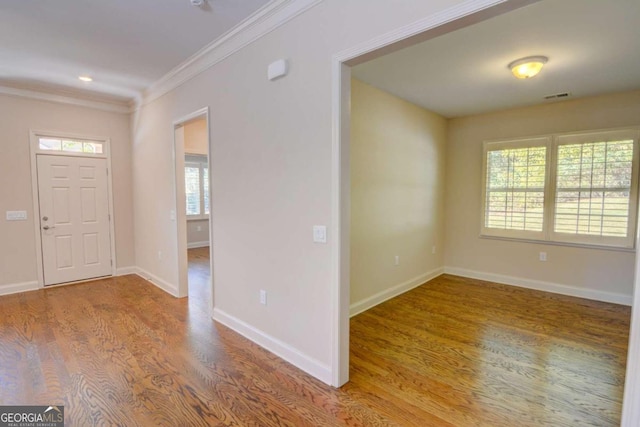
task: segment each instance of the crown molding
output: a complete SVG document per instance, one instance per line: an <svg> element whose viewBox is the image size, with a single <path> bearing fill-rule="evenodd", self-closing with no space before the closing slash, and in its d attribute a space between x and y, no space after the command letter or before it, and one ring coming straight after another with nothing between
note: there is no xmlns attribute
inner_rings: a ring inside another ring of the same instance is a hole
<svg viewBox="0 0 640 427"><path fill-rule="evenodd" d="M324 0L272 0L226 33L209 44L154 83L139 96L127 103L110 102L96 99L86 99L66 94L59 94L33 89L16 88L7 86L0 86L0 94L78 106L112 112L126 114L134 113L141 106L151 102L174 89L248 45L316 5Z"/></svg>
<svg viewBox="0 0 640 427"><path fill-rule="evenodd" d="M267 4L229 31L209 44L154 83L146 90L141 101L142 105L148 104L174 89L270 32L323 1L324 0L272 0Z"/></svg>
<svg viewBox="0 0 640 427"><path fill-rule="evenodd" d="M51 102L78 106L112 112L126 114L131 113L132 109L131 105L127 104L113 103L101 101L78 98L72 96L62 95L27 89L22 89L4 86L0 86L0 94Z"/></svg>

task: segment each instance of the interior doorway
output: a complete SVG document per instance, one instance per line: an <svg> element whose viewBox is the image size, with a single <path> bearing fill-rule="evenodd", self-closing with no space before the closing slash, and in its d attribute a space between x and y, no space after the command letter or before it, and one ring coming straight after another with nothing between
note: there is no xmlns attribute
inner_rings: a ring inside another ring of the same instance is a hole
<svg viewBox="0 0 640 427"><path fill-rule="evenodd" d="M334 324L333 361L334 385L341 385L349 379L349 347L350 255L350 209L351 205L350 182L350 142L351 108L350 104L352 67L374 58L420 41L435 37L509 11L532 2L505 2L497 6L480 1L464 12L453 9L450 14L439 15L427 22L419 22L388 35L340 52L333 57L333 177L333 234L340 237L333 242ZM639 350L637 335L632 328L630 349L627 368L627 382L622 425L637 425L633 420L640 418L640 412L635 404L637 391L637 365L634 363ZM635 288L635 302L638 302L637 279L636 275ZM634 319L633 324L637 324L637 310L634 310ZM428 56L430 61L436 62L432 56ZM636 274L638 261L636 257Z"/></svg>
<svg viewBox="0 0 640 427"><path fill-rule="evenodd" d="M175 122L174 127L176 178L176 214L178 237L179 287L179 297L188 296L192 307L202 310L210 314L212 309L212 266L211 245L212 247L210 188L211 179L210 168L208 110L203 109Z"/></svg>

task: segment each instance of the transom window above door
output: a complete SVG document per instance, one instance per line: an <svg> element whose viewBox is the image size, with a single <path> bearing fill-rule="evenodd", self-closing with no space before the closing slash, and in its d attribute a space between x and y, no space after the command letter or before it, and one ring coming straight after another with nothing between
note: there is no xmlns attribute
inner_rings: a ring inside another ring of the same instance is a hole
<svg viewBox="0 0 640 427"><path fill-rule="evenodd" d="M83 140L62 138L44 137L42 136L38 138L38 146L39 150L46 151L70 153L96 155L100 155L105 153L105 146L104 142L100 141Z"/></svg>

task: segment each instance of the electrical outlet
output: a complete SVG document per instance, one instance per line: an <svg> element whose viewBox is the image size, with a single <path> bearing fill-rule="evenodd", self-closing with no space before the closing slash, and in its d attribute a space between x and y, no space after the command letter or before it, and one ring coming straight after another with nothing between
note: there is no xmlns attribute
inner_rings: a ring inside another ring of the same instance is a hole
<svg viewBox="0 0 640 427"><path fill-rule="evenodd" d="M260 290L259 298L260 302L260 304L265 305L267 304L267 291L265 290Z"/></svg>
<svg viewBox="0 0 640 427"><path fill-rule="evenodd" d="M432 246L432 254L436 254L436 246Z"/></svg>
<svg viewBox="0 0 640 427"><path fill-rule="evenodd" d="M539 260L543 262L546 262L547 260L547 253L545 252L540 252L539 255Z"/></svg>
<svg viewBox="0 0 640 427"><path fill-rule="evenodd" d="M397 267L400 263L400 256L396 255L395 258L395 264Z"/></svg>
<svg viewBox="0 0 640 427"><path fill-rule="evenodd" d="M162 260L162 251L158 251L158 260Z"/></svg>

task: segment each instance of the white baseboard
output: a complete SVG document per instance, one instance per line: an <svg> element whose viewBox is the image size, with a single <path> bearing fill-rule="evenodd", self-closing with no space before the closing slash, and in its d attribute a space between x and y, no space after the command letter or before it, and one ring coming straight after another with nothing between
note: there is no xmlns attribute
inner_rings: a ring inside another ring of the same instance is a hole
<svg viewBox="0 0 640 427"><path fill-rule="evenodd" d="M37 281L26 282L18 283L14 284L0 285L0 295L6 295L18 293L23 292L36 290L40 289L39 285Z"/></svg>
<svg viewBox="0 0 640 427"><path fill-rule="evenodd" d="M444 268L440 267L409 280L365 299L350 305L350 318L365 311L381 303L417 287L443 274L444 272Z"/></svg>
<svg viewBox="0 0 640 427"><path fill-rule="evenodd" d="M190 242L187 244L187 248L190 249L196 248L207 247L211 244L210 243L209 241L201 241L197 242Z"/></svg>
<svg viewBox="0 0 640 427"><path fill-rule="evenodd" d="M465 269L454 267L445 267L444 272L448 274L487 281L525 288L549 292L553 293L599 301L631 306L633 298L632 295L628 295L577 287L555 283L497 274Z"/></svg>
<svg viewBox="0 0 640 427"><path fill-rule="evenodd" d="M136 267L136 274L146 280L150 282L159 288L175 297L179 297L178 289L176 285L171 284L139 267Z"/></svg>
<svg viewBox="0 0 640 427"><path fill-rule="evenodd" d="M213 315L213 319L219 322L290 363L330 386L331 385L332 373L330 367L308 356L291 346L273 337L237 318L226 313L218 308L214 308Z"/></svg>
<svg viewBox="0 0 640 427"><path fill-rule="evenodd" d="M135 266L130 266L126 267L116 268L116 276L122 276L132 274L137 274L139 273L139 269Z"/></svg>

